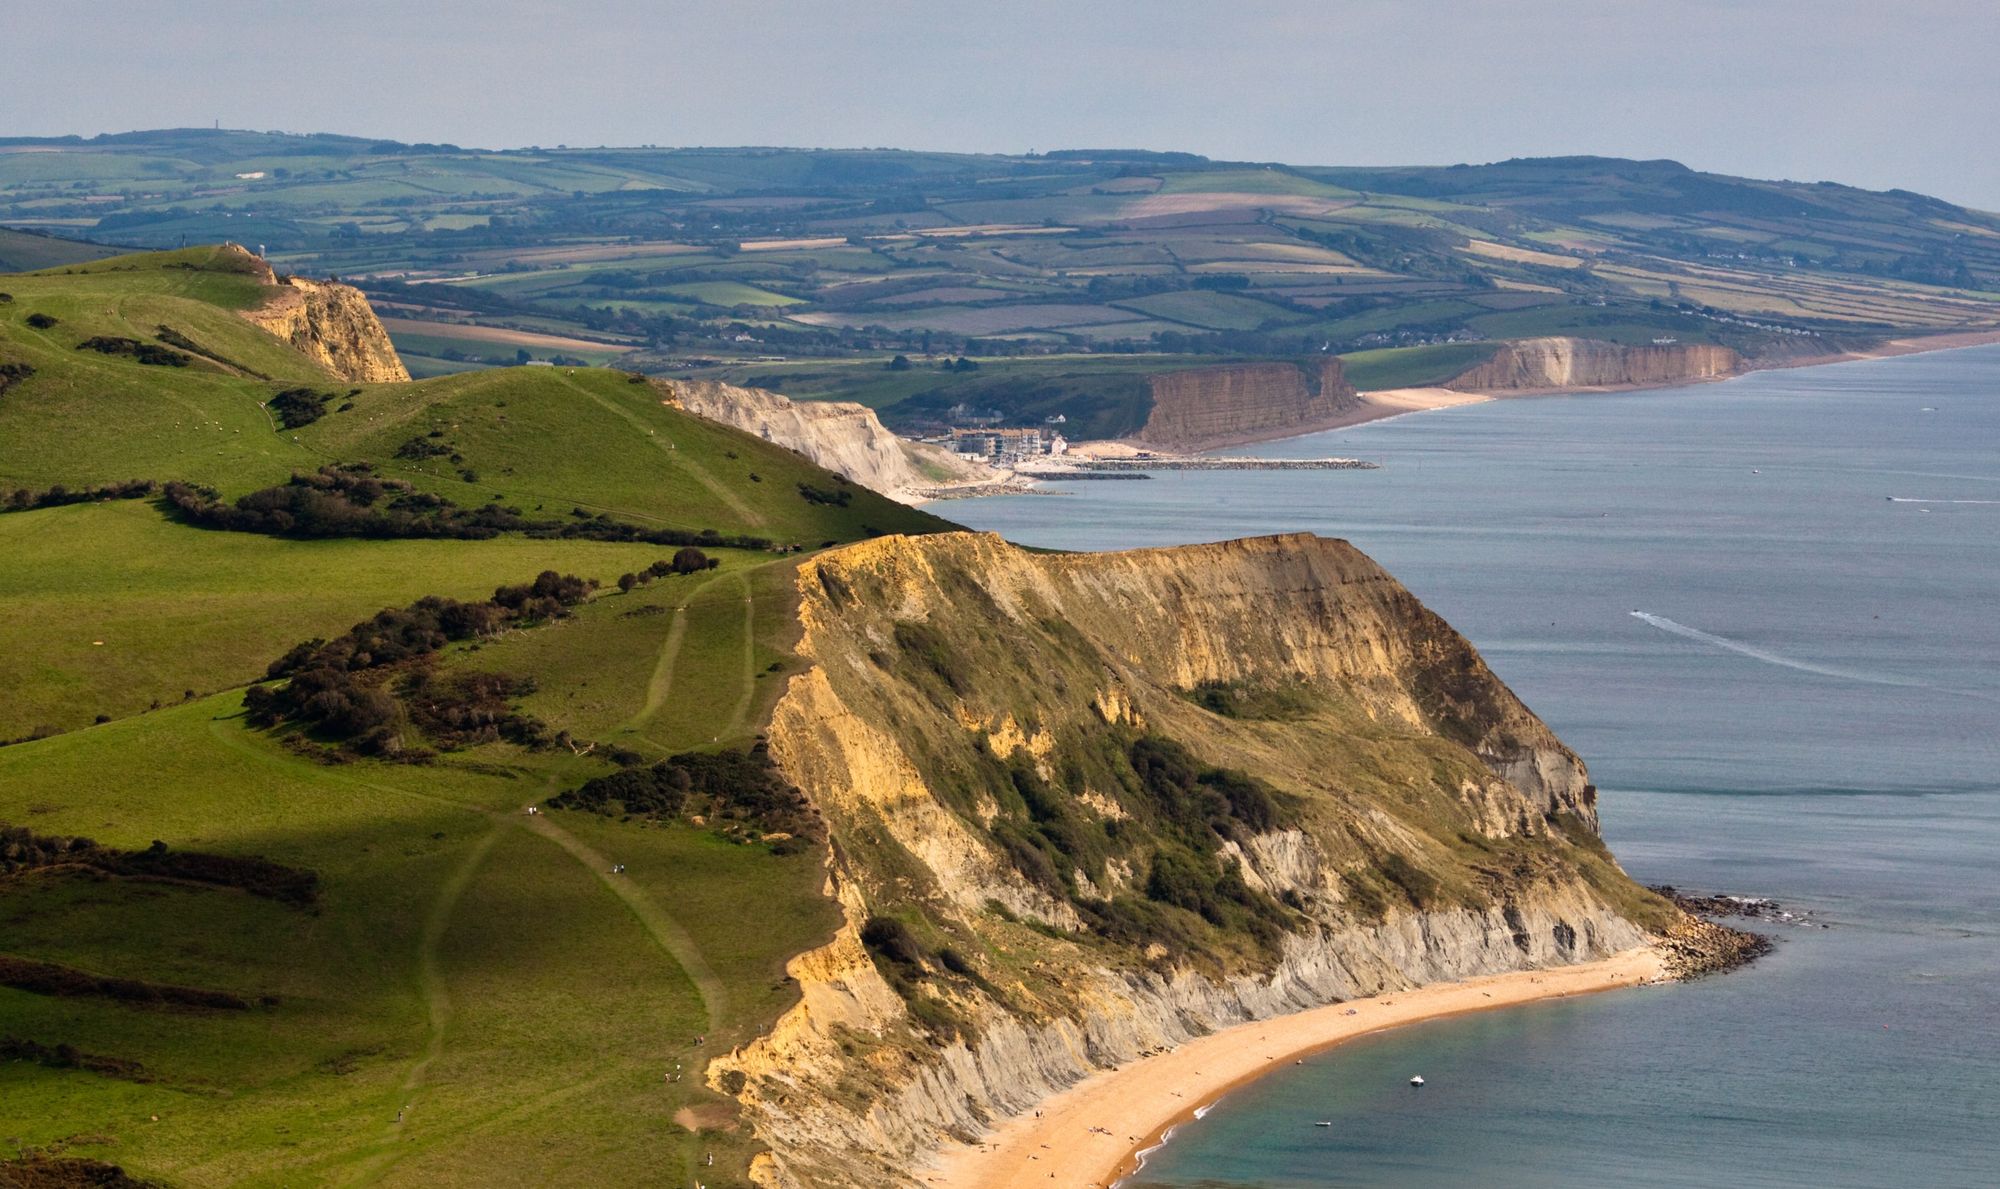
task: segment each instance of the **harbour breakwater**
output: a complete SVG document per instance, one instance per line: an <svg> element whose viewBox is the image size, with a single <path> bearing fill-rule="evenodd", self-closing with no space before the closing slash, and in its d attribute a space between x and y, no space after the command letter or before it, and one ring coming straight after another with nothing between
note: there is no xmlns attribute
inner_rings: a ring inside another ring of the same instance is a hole
<svg viewBox="0 0 2000 1189"><path fill-rule="evenodd" d="M1292 459L1201 457L1166 457L1162 458L1098 459L1042 464L1016 468L1016 475L1039 479L1080 479L1140 476L1155 471L1355 470L1379 469L1379 463L1350 458Z"/></svg>

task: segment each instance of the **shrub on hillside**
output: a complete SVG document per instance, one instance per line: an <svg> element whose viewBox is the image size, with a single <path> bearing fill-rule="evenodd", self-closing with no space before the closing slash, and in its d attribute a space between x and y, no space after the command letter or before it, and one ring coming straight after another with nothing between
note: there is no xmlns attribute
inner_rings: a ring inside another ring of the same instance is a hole
<svg viewBox="0 0 2000 1189"><path fill-rule="evenodd" d="M454 449L449 444L437 441L427 437L413 437L400 444L395 453L395 457L406 460L419 461L451 455Z"/></svg>
<svg viewBox="0 0 2000 1189"><path fill-rule="evenodd" d="M328 402L332 399L332 394L316 392L307 387L295 387L278 392L267 403L267 407L276 414L283 428L294 429L313 423L326 414Z"/></svg>
<svg viewBox="0 0 2000 1189"><path fill-rule="evenodd" d="M13 512L83 503L143 498L157 490L153 481L135 479L124 483L73 489L58 484L40 492L15 488L0 504L0 512Z"/></svg>
<svg viewBox="0 0 2000 1189"><path fill-rule="evenodd" d="M36 312L28 315L25 319L26 324L32 328L39 329L49 329L58 324L58 319L44 313Z"/></svg>
<svg viewBox="0 0 2000 1189"><path fill-rule="evenodd" d="M25 380L34 374L35 370L31 365L15 362L0 363L0 394L4 394L9 388Z"/></svg>
<svg viewBox="0 0 2000 1189"><path fill-rule="evenodd" d="M438 496L417 491L411 483L379 476L369 463L330 464L310 473L295 473L287 483L255 491L227 504L213 489L170 481L161 492L168 510L183 522L206 528L305 538L343 537L488 539L508 531L541 538L583 539L673 545L769 549L770 539L745 535L725 536L710 528L696 531L644 528L584 512L576 522L527 519L519 509L491 503L469 510Z"/></svg>
<svg viewBox="0 0 2000 1189"><path fill-rule="evenodd" d="M109 355L130 357L145 365L180 367L188 367L192 357L183 352L121 336L93 336L78 344L76 350L90 350Z"/></svg>
<svg viewBox="0 0 2000 1189"><path fill-rule="evenodd" d="M782 776L771 760L765 743L759 741L746 751L730 748L711 753L682 753L645 768L630 768L591 780L548 801L552 807L666 818L700 813L711 819L753 825L761 830L816 841L824 837L824 827L802 793Z"/></svg>
<svg viewBox="0 0 2000 1189"><path fill-rule="evenodd" d="M537 720L513 710L508 700L532 692L533 683L524 678L488 673L463 673L440 677L427 667L432 657L450 642L468 640L566 615L569 609L588 598L594 582L546 570L531 583L497 588L491 601L473 604L431 595L403 609L385 609L331 641L313 639L295 646L266 669L266 681L284 679L284 685L253 685L244 696L247 719L256 727L301 726L353 753L403 758L422 758L404 747L405 730L412 727L443 747L452 748L503 738L529 746L546 745L546 728ZM389 669L404 668L401 683L391 682Z"/></svg>
<svg viewBox="0 0 2000 1189"><path fill-rule="evenodd" d="M851 503L852 493L847 489L829 491L802 481L796 485L801 496L810 504L840 507L847 507Z"/></svg>

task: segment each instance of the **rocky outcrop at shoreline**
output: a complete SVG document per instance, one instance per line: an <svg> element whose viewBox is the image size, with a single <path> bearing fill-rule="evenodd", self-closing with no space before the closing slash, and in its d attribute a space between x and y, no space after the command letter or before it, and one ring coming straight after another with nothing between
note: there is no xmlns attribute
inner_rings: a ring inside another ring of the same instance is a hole
<svg viewBox="0 0 2000 1189"><path fill-rule="evenodd" d="M1772 951L1773 942L1763 935L1722 925L1711 918L1718 915L1763 916L1762 907L1770 902L1723 896L1688 896L1669 885L1661 885L1650 889L1673 902L1685 915L1666 932L1659 944L1670 974L1677 979L1688 980L1725 972L1748 964Z"/></svg>

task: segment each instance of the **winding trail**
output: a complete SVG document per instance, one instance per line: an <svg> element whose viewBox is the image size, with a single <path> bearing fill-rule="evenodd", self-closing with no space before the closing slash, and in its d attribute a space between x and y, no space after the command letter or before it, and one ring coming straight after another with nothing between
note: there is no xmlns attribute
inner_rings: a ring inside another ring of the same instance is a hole
<svg viewBox="0 0 2000 1189"><path fill-rule="evenodd" d="M489 826L438 891L426 915L415 954L417 984L426 1009L425 1048L404 1077L400 1097L407 1106L422 1087L425 1076L442 1054L454 1009L440 955L453 918L471 884L501 838L501 828L511 823L561 848L595 875L599 882L627 908L650 937L686 974L702 1000L706 1032L720 1032L729 1000L727 988L683 926L634 881L612 871L613 862L542 814L504 811L321 770L309 774L316 781L373 791L475 814L486 819ZM342 1184L364 1184L376 1181L410 1150L396 1146L404 1122L400 1113L387 1127L383 1147L341 1176ZM298 777L297 765L252 745L229 727L230 718L211 719L210 734L225 748ZM569 1087L538 1100L547 1103L575 1092L578 1087Z"/></svg>
<svg viewBox="0 0 2000 1189"><path fill-rule="evenodd" d="M524 815L518 819L530 831L558 845L595 873L601 883L622 901L647 932L689 975L703 1001L708 1032L719 1031L728 1001L727 989L685 929L634 881L612 871L613 862L551 821L546 814Z"/></svg>
<svg viewBox="0 0 2000 1189"><path fill-rule="evenodd" d="M768 528L767 520L726 485L719 482L700 464L676 449L673 444L659 437L656 430L634 412L563 376L561 382L640 430L655 447L679 465L748 525L758 529Z"/></svg>

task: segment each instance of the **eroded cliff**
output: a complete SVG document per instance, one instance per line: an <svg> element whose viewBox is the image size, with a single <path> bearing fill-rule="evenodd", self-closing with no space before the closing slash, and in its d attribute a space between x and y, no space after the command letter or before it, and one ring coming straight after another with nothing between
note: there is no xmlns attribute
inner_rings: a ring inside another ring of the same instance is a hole
<svg viewBox="0 0 2000 1189"><path fill-rule="evenodd" d="M385 330L363 294L349 285L276 274L263 260L247 253L268 291L262 303L240 312L247 320L283 340L339 378L352 382L408 381L410 377Z"/></svg>
<svg viewBox="0 0 2000 1189"><path fill-rule="evenodd" d="M674 380L657 382L685 411L739 428L797 452L821 466L899 501L916 502L924 490L978 477L978 469L941 448L904 440L883 426L872 409L853 402L794 401L775 392L733 386L713 381Z"/></svg>
<svg viewBox="0 0 2000 1189"><path fill-rule="evenodd" d="M967 1138L1086 1075L1227 1024L1434 980L1597 957L1631 947L1679 918L1672 906L1629 882L1597 840L1595 795L1582 764L1496 679L1472 647L1368 559L1344 543L1297 535L1185 548L1088 555L1034 555L986 534L872 540L815 557L798 570L804 672L791 679L768 728L771 756L824 814L834 845L829 879L848 920L833 942L790 963L803 997L768 1036L713 1063L710 1084L739 1098L769 1152L756 1173L769 1186L917 1185L922 1158L946 1137Z"/></svg>
<svg viewBox="0 0 2000 1189"><path fill-rule="evenodd" d="M1722 378L1740 373L1745 365L1741 357L1729 348L1703 344L1626 345L1604 341L1563 337L1548 337L1505 342L1489 360L1447 381L1443 386L1463 392L1496 393L1547 392L1605 388L1655 387Z"/></svg>
<svg viewBox="0 0 2000 1189"><path fill-rule="evenodd" d="M1360 400L1336 359L1325 359L1311 370L1288 362L1229 365L1162 373L1148 377L1152 405L1147 419L1136 439L1169 449L1197 450L1329 428L1360 407Z"/></svg>

